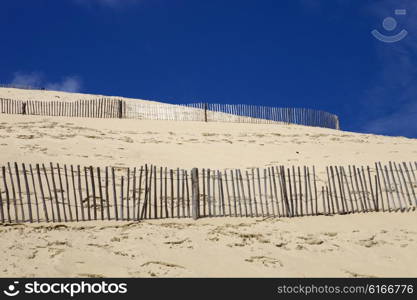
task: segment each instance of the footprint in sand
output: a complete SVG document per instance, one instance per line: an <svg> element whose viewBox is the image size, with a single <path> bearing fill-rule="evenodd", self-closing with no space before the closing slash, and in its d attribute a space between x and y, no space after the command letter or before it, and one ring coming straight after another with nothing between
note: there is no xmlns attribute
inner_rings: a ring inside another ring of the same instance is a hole
<svg viewBox="0 0 417 300"><path fill-rule="evenodd" d="M133 275L133 276L145 273L152 277L167 276L174 276L184 272L186 268L180 265L159 261L149 261L144 263L139 267L142 267L140 271L133 272L129 272L129 274Z"/></svg>
<svg viewBox="0 0 417 300"><path fill-rule="evenodd" d="M261 264L266 267L272 267L274 268L279 267L283 267L284 266L282 262L279 260L271 257L261 256L251 256L251 257L244 260L247 262L252 263Z"/></svg>
<svg viewBox="0 0 417 300"><path fill-rule="evenodd" d="M310 245L320 245L324 243L324 241L316 237L311 235L310 237L310 235L306 237L304 236L300 236L297 238L304 240L304 243Z"/></svg>
<svg viewBox="0 0 417 300"><path fill-rule="evenodd" d="M378 245L378 242L373 239L375 239L375 235L372 236L366 239L359 240L358 243L360 245L368 248Z"/></svg>
<svg viewBox="0 0 417 300"><path fill-rule="evenodd" d="M376 278L376 276L370 275L360 274L352 271L346 270L342 270L351 277L356 278Z"/></svg>
<svg viewBox="0 0 417 300"><path fill-rule="evenodd" d="M167 241L163 243L171 246L169 248L177 247L182 248L187 247L192 249L193 247L193 246L189 244L191 244L191 240L187 238L186 239L174 241Z"/></svg>

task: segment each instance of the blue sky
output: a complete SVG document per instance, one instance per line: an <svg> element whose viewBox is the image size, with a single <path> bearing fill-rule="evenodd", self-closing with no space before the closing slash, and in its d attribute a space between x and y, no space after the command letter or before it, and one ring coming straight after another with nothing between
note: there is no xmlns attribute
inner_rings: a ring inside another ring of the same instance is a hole
<svg viewBox="0 0 417 300"><path fill-rule="evenodd" d="M51 89L96 93L159 100L176 103L185 103L205 101L219 103L242 103L275 106L305 107L329 111L340 116L342 128L346 130L413 137L417 137L417 1L411 0L270 0L212 0L208 1L182 0L5 0L1 2L0 19L0 83L23 83L44 86ZM404 28L409 34L397 43L382 43L370 34L374 28L386 35L395 35ZM398 22L397 28L390 32L383 28L382 21L387 17L393 17ZM394 9L407 9L407 15L394 15Z"/></svg>

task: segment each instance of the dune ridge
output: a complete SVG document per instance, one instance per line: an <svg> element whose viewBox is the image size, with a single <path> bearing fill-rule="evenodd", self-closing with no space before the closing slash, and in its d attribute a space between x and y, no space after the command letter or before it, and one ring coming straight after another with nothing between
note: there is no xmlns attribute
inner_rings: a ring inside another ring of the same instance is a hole
<svg viewBox="0 0 417 300"><path fill-rule="evenodd" d="M63 276L80 277L133 276L160 277L229 276L233 277L296 276L342 276L351 277L374 276L416 276L417 265L414 257L417 250L415 212L393 212L295 218L206 218L196 221L179 219L149 220L139 222L103 223L90 222L54 224L3 224L0 229L3 238L0 276ZM401 137L390 137L287 124L259 124L219 123L102 119L9 115L0 114L0 156L2 164L9 162L44 163L55 162L78 165L111 166L122 168L151 164L173 168L249 169L254 167L315 165L319 180L326 181L325 166L372 165L377 161L386 162L416 161L417 140ZM78 94L65 94L43 91L25 91L14 95L6 89L0 89L0 97L44 99L62 95L62 99L78 99ZM88 98L92 95L79 95Z"/></svg>

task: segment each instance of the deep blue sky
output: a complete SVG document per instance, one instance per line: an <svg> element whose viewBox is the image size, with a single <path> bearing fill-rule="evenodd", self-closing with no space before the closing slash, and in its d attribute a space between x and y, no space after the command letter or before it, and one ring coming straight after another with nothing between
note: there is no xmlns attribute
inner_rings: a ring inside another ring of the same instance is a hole
<svg viewBox="0 0 417 300"><path fill-rule="evenodd" d="M0 14L0 83L27 82L59 89L159 100L177 103L204 101L220 103L243 103L276 106L305 107L324 110L340 115L342 129L348 130L417 137L417 1L407 0L260 0L256 1L212 0L208 1L180 0L2 0ZM381 43L370 34L373 29L390 36L405 28L409 33L405 39L393 44ZM382 26L382 19L391 16L398 20L398 28L388 33ZM395 16L394 9L407 9L407 16Z"/></svg>

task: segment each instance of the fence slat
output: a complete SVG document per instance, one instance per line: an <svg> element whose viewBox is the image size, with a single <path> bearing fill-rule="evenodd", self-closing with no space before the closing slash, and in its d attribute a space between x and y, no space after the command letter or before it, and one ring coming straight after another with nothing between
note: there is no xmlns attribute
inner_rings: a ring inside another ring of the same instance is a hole
<svg viewBox="0 0 417 300"><path fill-rule="evenodd" d="M73 210L75 208L75 220L105 220L105 210L107 210L107 219L126 220L153 219L174 217L181 218L198 218L206 215L203 210L204 206L200 201L206 197L209 217L225 216L246 217L260 216L267 217L287 217L341 214L393 210L407 211L415 208L415 189L411 164L390 162L383 166L378 162L374 164L374 169L369 166L348 166L348 173L343 166L326 166L327 181L318 187L315 167L302 166L253 168L243 174L240 169L223 170L205 169L199 174L198 169L187 170L178 168L175 170L162 167L151 165L140 166L139 181L136 166L132 171L128 168L122 170L112 167L113 196L114 216L110 214L109 183L109 175L107 166L104 186L101 167L85 166L82 174L79 164L76 169L71 166L50 163L50 171L42 164L44 179L42 177L40 164L35 165L22 163L20 168L16 162L2 166L2 184L0 194L0 222L11 222L74 221ZM19 218L19 205L23 207L23 212L28 215L26 219ZM18 183L13 197L12 182ZM204 190L201 194L201 183ZM17 202L21 198L21 205Z"/></svg>

